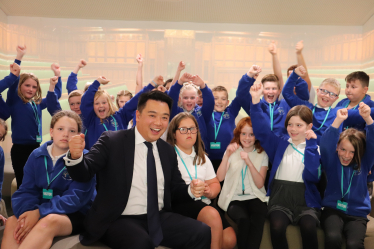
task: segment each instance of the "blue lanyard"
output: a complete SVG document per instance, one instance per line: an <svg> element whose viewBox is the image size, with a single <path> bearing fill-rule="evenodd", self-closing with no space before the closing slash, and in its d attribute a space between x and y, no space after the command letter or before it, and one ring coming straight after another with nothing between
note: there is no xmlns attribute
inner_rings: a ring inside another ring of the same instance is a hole
<svg viewBox="0 0 374 249"><path fill-rule="evenodd" d="M328 116L331 109L331 107L329 107L329 109L324 119L324 120L319 128L313 131L317 131L320 130L323 126L325 122L326 121ZM315 110L317 103L314 107L312 112L313 116L314 116L314 114Z"/></svg>
<svg viewBox="0 0 374 249"><path fill-rule="evenodd" d="M111 115L110 118L111 116L114 121L115 125L115 131L117 131L117 123L115 118ZM103 125L106 131L108 131L108 130L105 124L103 122Z"/></svg>
<svg viewBox="0 0 374 249"><path fill-rule="evenodd" d="M44 159L46 171L48 186L47 190L48 189L49 189L50 184L59 176L66 167L64 166L62 170L50 181L49 178L47 164L47 158L48 157L44 156Z"/></svg>
<svg viewBox="0 0 374 249"><path fill-rule="evenodd" d="M175 150L180 158L183 164L184 165L187 172L192 182L193 179L184 161L179 152L177 148L175 146ZM195 162L195 179L197 179L197 167Z"/></svg>
<svg viewBox="0 0 374 249"><path fill-rule="evenodd" d="M291 142L290 144L295 151L296 151L303 156L302 161L303 164L304 162L304 153L300 152L296 147L295 148Z"/></svg>
<svg viewBox="0 0 374 249"><path fill-rule="evenodd" d="M40 134L40 119L39 119L37 107L34 101L30 102L29 102L33 110L35 116L35 120L38 127L38 134Z"/></svg>
<svg viewBox="0 0 374 249"><path fill-rule="evenodd" d="M343 167L341 164L342 169L341 178L341 187L342 199L347 195L350 190L354 174L355 174L355 170L353 171L350 181L348 188L345 194L343 194L343 178L344 174Z"/></svg>
<svg viewBox="0 0 374 249"><path fill-rule="evenodd" d="M275 102L274 101L274 106L271 106L273 105L269 103L270 120L271 127L271 131L273 131L273 119L275 106Z"/></svg>
<svg viewBox="0 0 374 249"><path fill-rule="evenodd" d="M243 173L243 169L241 170L242 180L242 193L244 196L245 192L245 187L244 180L247 173L247 169L248 167L246 164L244 175Z"/></svg>
<svg viewBox="0 0 374 249"><path fill-rule="evenodd" d="M363 103L363 100L367 97L365 96L356 106L352 108L353 110L357 108L362 101ZM345 108L347 108L351 102L350 100L345 106Z"/></svg>
<svg viewBox="0 0 374 249"><path fill-rule="evenodd" d="M216 142L219 130L222 122L223 116L225 112L222 113L218 127L218 128L217 130L216 125L214 117L214 113L213 111L212 116L214 125L215 133L215 142Z"/></svg>

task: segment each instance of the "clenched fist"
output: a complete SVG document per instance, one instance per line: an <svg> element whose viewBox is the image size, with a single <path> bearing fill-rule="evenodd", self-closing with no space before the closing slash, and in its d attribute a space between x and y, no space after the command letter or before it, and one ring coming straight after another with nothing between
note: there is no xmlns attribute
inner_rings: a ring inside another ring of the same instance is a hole
<svg viewBox="0 0 374 249"><path fill-rule="evenodd" d="M75 160L80 158L82 156L84 148L85 148L85 135L83 134L79 134L81 135L77 135L73 136L69 142L69 147L71 159Z"/></svg>

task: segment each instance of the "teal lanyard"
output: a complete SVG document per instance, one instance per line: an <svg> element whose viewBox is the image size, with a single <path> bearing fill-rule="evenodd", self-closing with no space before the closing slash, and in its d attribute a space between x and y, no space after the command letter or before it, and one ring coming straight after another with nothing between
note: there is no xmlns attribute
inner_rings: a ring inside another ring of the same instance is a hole
<svg viewBox="0 0 374 249"><path fill-rule="evenodd" d="M214 113L213 111L212 116L214 125L215 133L215 142L216 142L219 130L222 122L223 116L225 112L222 113L218 127L218 128L217 130L216 125L214 117Z"/></svg>
<svg viewBox="0 0 374 249"><path fill-rule="evenodd" d="M242 178L242 193L244 196L245 192L245 187L244 180L247 173L247 169L248 167L246 164L244 175L243 172L243 168L241 172Z"/></svg>
<svg viewBox="0 0 374 249"><path fill-rule="evenodd" d="M40 136L40 119L39 119L37 107L34 101L33 101L31 102L30 103L30 104L33 110L35 116L35 120L38 127L38 133Z"/></svg>
<svg viewBox="0 0 374 249"><path fill-rule="evenodd" d="M48 157L44 156L44 159L46 171L48 186L47 190L48 189L49 189L50 184L59 176L66 167L64 166L62 170L50 181L49 178L47 164L47 158Z"/></svg>
<svg viewBox="0 0 374 249"><path fill-rule="evenodd" d="M275 102L274 101L274 106L271 106L273 105L269 103L269 109L270 117L271 131L273 131L273 119L275 106Z"/></svg>
<svg viewBox="0 0 374 249"><path fill-rule="evenodd" d="M353 171L350 181L348 188L345 194L343 194L343 180L344 172L343 167L341 164L342 169L341 178L341 185L342 201L343 199L346 195L347 195L350 190L354 174L355 174L355 170Z"/></svg>
<svg viewBox="0 0 374 249"><path fill-rule="evenodd" d="M365 96L359 103L359 104L358 104L354 107L352 108L353 110L357 108L361 102L363 102L363 100L367 97ZM351 102L349 101L345 106L345 108L347 108Z"/></svg>
<svg viewBox="0 0 374 249"><path fill-rule="evenodd" d="M296 151L303 156L302 161L303 164L304 162L304 153L301 152L295 147L294 146L291 142L290 144L295 151Z"/></svg>
<svg viewBox="0 0 374 249"><path fill-rule="evenodd" d="M324 119L324 120L319 128L313 131L317 131L320 130L323 126L325 122L326 121L328 116L331 109L331 107L329 107L329 109ZM317 103L314 107L312 112L313 116L314 116L314 114L315 110Z"/></svg>
<svg viewBox="0 0 374 249"><path fill-rule="evenodd" d="M175 149L182 162L183 163L188 174L191 180L191 183L193 179L184 161L179 152L177 148L175 146ZM197 179L197 167L195 163L195 179Z"/></svg>
<svg viewBox="0 0 374 249"><path fill-rule="evenodd" d="M117 123L115 118L111 115L112 119L114 120L115 126L115 131L117 131ZM108 131L108 130L105 124L103 122L103 125L106 131Z"/></svg>

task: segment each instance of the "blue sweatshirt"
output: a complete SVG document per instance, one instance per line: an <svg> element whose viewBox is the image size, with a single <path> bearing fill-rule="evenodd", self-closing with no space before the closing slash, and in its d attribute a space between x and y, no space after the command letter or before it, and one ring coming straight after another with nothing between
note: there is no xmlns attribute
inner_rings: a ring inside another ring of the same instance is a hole
<svg viewBox="0 0 374 249"><path fill-rule="evenodd" d="M374 158L372 154L374 150L374 124L367 126L366 147L365 153L361 160L361 167L360 171L355 171L352 180L351 189L343 199L343 201L348 203L346 212L339 210L350 216L366 217L370 212L371 206L367 188L367 176L370 169L374 163ZM337 201L342 199L341 183L342 167L337 153L335 152L339 138L339 130L333 127L329 127L322 136L320 148L321 152L322 166L326 173L327 177L327 184L324 198L322 202L322 206L337 209ZM353 164L348 166L343 166L343 192L346 193L354 168Z"/></svg>
<svg viewBox="0 0 374 249"><path fill-rule="evenodd" d="M260 103L251 106L251 118L255 137L259 140L261 145L267 154L272 165L268 186L267 196L271 196L271 188L273 180L286 150L290 143L283 137L279 137L272 132L271 131L269 123L263 121L266 115L261 108ZM306 146L304 154L304 162L305 166L302 174L302 178L305 184L305 198L307 207L320 208L321 198L316 185L319 181L320 173L319 175L320 157L318 152L317 139L311 139L306 141Z"/></svg>
<svg viewBox="0 0 374 249"><path fill-rule="evenodd" d="M239 112L241 107L239 101L235 98L231 103L225 110L224 113L213 111L214 121L212 116L206 126L207 126L208 146L207 145L206 150L211 160L218 160L222 159L227 147L231 141L233 137L233 131L236 127L235 120ZM215 141L215 126L218 131L218 133L216 142L220 142L220 149L210 149L210 143ZM218 130L219 124L222 116L222 121L220 129Z"/></svg>
<svg viewBox="0 0 374 249"><path fill-rule="evenodd" d="M214 108L214 97L210 88L206 84L205 88L201 89L202 94L204 101L202 108L196 104L191 114L195 117L198 123L200 133L206 149L211 145L208 141L207 127L206 125L212 117L212 115ZM184 112L183 108L179 107L178 103L180 91L183 86L178 83L178 80L174 85L170 87L168 95L173 99L173 104L171 112L170 121L179 113Z"/></svg>
<svg viewBox="0 0 374 249"><path fill-rule="evenodd" d="M84 95L82 97L80 108L82 113L83 119L83 124L86 129L85 139L86 145L86 149L90 149L97 141L103 132L107 130L111 130L113 131L118 130L127 129L128 123L133 117L134 111L137 109L138 99L141 94L151 90L155 87L151 84L150 84L144 88L124 105L121 109L114 114L101 122L100 118L97 117L94 108L94 97L100 85L100 84L96 79L88 88Z"/></svg>
<svg viewBox="0 0 374 249"><path fill-rule="evenodd" d="M0 119L7 120L10 116L10 110L3 98L1 94L0 95Z"/></svg>
<svg viewBox="0 0 374 249"><path fill-rule="evenodd" d="M4 176L4 171L5 159L4 152L1 146L0 147L0 201L2 198L2 187Z"/></svg>
<svg viewBox="0 0 374 249"><path fill-rule="evenodd" d="M66 86L66 88L68 92L69 95L72 91L79 89L77 87L77 85L78 81L77 76L78 75L72 72L71 73L68 78Z"/></svg>
<svg viewBox="0 0 374 249"><path fill-rule="evenodd" d="M346 121L343 122L343 127L346 128L355 128L362 131L365 130L366 124L366 122L354 122L353 124L349 124L349 119L346 123ZM371 100L371 96L366 94L363 100L362 101L370 107L373 108L374 106L374 101ZM336 105L336 107L345 108L350 104L350 100L347 98L346 98L342 100ZM351 108L353 109L357 109L358 107L356 106L355 108Z"/></svg>
<svg viewBox="0 0 374 249"><path fill-rule="evenodd" d="M96 182L94 178L87 182L77 182L71 179L67 171L63 157L59 158L54 167L46 146L53 144L52 141L48 141L31 153L29 158L24 167L24 176L22 184L18 190L12 195L12 202L14 214L17 218L25 212L39 209L41 219L49 214L69 214L79 211L84 214L87 213L95 196L95 188ZM45 157L47 160L47 165L50 182L57 174L57 178L51 182L49 189L53 189L53 198L49 200L42 197L43 189L48 189L48 184L45 165ZM58 174L62 169L62 174Z"/></svg>
<svg viewBox="0 0 374 249"><path fill-rule="evenodd" d="M261 101L261 108L265 114L263 122L267 122L270 126L271 122L271 117L270 113L273 113L273 128L272 130L276 135L281 136L288 137L288 134L285 128L285 122L286 116L290 108L284 99L280 100L282 101L276 100L274 103L270 104L262 98ZM241 105L248 115L250 116L250 109L252 101L252 98L249 92L250 88L256 80L251 78L246 74L244 74L239 82L237 91L236 95Z"/></svg>

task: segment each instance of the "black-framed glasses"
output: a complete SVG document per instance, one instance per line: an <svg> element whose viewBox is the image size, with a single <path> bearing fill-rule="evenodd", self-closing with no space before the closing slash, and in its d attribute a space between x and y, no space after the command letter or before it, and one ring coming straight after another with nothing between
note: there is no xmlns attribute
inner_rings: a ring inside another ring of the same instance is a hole
<svg viewBox="0 0 374 249"><path fill-rule="evenodd" d="M196 127L191 127L189 128L185 127L181 127L176 129L179 130L181 134L187 134L189 130L191 133L192 134L196 134L198 130L198 128Z"/></svg>
<svg viewBox="0 0 374 249"><path fill-rule="evenodd" d="M338 97L338 95L325 89L319 88L319 91L320 89L322 95L326 95L328 94L330 98L334 98Z"/></svg>

